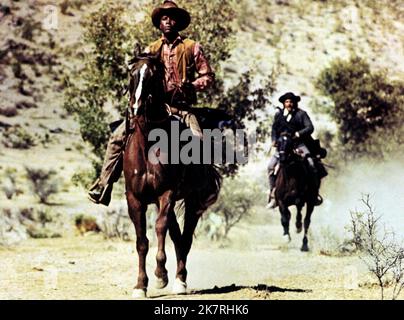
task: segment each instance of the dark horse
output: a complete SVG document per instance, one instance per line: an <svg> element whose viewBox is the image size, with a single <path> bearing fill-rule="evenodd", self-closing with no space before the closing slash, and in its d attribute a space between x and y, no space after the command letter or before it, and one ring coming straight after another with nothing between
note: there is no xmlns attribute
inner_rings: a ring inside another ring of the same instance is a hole
<svg viewBox="0 0 404 320"><path fill-rule="evenodd" d="M151 149L148 139L149 132L156 128L167 130L169 134L171 121L179 121L169 115L164 95L164 67L157 56L143 55L133 59L134 66L131 71L131 79L129 87L132 108L127 118L127 129L129 133L124 151L123 166L129 215L135 226L137 239L136 243L139 260L139 266L137 283L134 289L133 297L138 298L145 297L147 292L148 278L146 271L146 257L149 248L149 244L146 234L146 212L148 204L156 204L158 211L155 227L158 242L157 265L155 272L157 279L157 288L164 288L168 283L167 271L165 266L166 260L165 245L166 235L168 230L175 247L177 262L176 277L173 288L173 292L179 294L186 292L186 284L187 272L186 267L187 257L191 247L194 231L203 212L217 200L221 183L221 177L213 165L200 165L166 164L150 162L148 155ZM182 200L182 208L184 212L184 224L182 233L173 208L178 200ZM153 151L158 154L160 150Z"/></svg>
<svg viewBox="0 0 404 320"><path fill-rule="evenodd" d="M284 231L284 236L291 240L289 232L289 223L291 218L291 214L288 207L294 205L297 207L296 226L297 233L300 233L302 229L302 209L306 203L306 214L304 220L304 236L301 251L309 251L307 235L314 206L319 204L318 202L320 182L316 174L313 173L306 160L302 158L294 152L294 142L289 134L283 133L279 139L277 145L279 153L279 170L275 184L275 197L278 204L281 215L281 221Z"/></svg>

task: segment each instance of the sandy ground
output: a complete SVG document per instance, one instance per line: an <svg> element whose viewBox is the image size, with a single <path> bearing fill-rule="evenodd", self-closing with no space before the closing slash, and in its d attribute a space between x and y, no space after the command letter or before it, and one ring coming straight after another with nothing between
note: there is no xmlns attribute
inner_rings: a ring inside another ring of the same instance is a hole
<svg viewBox="0 0 404 320"><path fill-rule="evenodd" d="M149 252L147 266L150 280L148 294L150 299L379 299L379 292L357 257L328 257L314 252L300 253L297 240L288 245L263 245L252 248L229 247L223 248L208 242L196 239L190 255L188 266L189 273L188 280L189 295L175 296L170 293L171 281L167 288L160 290L154 289L155 280L154 275L156 247L152 246ZM0 299L130 299L132 290L137 274L137 255L134 242L104 240L100 235L88 235L54 239L28 240L13 248L0 248ZM175 255L171 243L167 249L169 278L173 280L175 269Z"/></svg>

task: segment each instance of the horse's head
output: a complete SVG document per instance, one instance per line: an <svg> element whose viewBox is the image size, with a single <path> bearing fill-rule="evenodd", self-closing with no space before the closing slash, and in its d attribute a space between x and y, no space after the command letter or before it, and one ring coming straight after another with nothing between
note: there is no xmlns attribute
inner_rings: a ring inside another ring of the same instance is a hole
<svg viewBox="0 0 404 320"><path fill-rule="evenodd" d="M277 142L277 147L279 154L279 159L281 163L283 163L287 161L293 155L293 151L294 143L290 134L288 133L282 133Z"/></svg>
<svg viewBox="0 0 404 320"><path fill-rule="evenodd" d="M130 61L131 66L130 76L129 93L133 108L134 115L144 114L149 118L158 118L158 115L165 111L164 104L165 97L164 84L164 66L160 60L159 56L147 54L142 54L137 56Z"/></svg>

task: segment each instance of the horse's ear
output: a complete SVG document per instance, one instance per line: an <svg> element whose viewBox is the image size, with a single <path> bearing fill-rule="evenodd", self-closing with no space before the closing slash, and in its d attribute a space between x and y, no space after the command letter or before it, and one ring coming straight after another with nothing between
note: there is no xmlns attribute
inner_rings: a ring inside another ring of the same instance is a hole
<svg viewBox="0 0 404 320"><path fill-rule="evenodd" d="M139 60L137 56L135 56L127 62L129 63L127 64L132 65L138 62Z"/></svg>
<svg viewBox="0 0 404 320"><path fill-rule="evenodd" d="M159 52L153 55L151 53L150 56L153 60L159 60L160 58L160 52Z"/></svg>
<svg viewBox="0 0 404 320"><path fill-rule="evenodd" d="M139 58L142 54L141 47L139 43L136 43L135 45L132 53L133 57L130 61L129 59L129 65L135 64L136 63L140 60Z"/></svg>
<svg viewBox="0 0 404 320"><path fill-rule="evenodd" d="M136 57L140 55L142 51L141 49L141 45L138 43L136 43L134 47L133 54L134 57Z"/></svg>

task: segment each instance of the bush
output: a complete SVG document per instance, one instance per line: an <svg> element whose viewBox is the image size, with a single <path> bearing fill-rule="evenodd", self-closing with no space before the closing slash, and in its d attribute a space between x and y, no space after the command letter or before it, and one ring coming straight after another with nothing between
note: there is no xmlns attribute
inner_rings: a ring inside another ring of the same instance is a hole
<svg viewBox="0 0 404 320"><path fill-rule="evenodd" d="M93 2L92 0L63 0L60 4L61 13L64 15L74 15L68 11L69 9L69 7L79 10L81 10L82 6L86 4L88 5L89 4Z"/></svg>
<svg viewBox="0 0 404 320"><path fill-rule="evenodd" d="M365 211L355 211L351 212L351 225L349 229L353 237L352 241L355 245L357 249L361 254L361 258L367 266L369 271L375 276L381 291L381 299L385 299L385 292L388 287L392 286L391 296L394 301L397 298L404 287L404 246L399 244L396 239L394 232L388 231L380 228L380 217L377 216L371 203L369 195L362 197L362 202L365 207Z"/></svg>
<svg viewBox="0 0 404 320"><path fill-rule="evenodd" d="M63 236L58 232L55 232L49 229L45 228L38 228L30 226L30 227L27 228L27 233L31 238L36 239L42 239L55 238L59 238Z"/></svg>
<svg viewBox="0 0 404 320"><path fill-rule="evenodd" d="M58 192L59 188L59 181L55 177L56 173L54 170L50 170L35 168L31 168L27 167L25 168L27 177L31 185L32 192L38 197L41 203L48 203L48 198L52 195Z"/></svg>
<svg viewBox="0 0 404 320"><path fill-rule="evenodd" d="M316 85L320 92L332 100L332 104L322 110L331 116L338 126L339 132L339 138L345 156L352 157L368 154L380 157L384 156L382 152L386 145L393 145L398 149L403 141L403 127L401 123L404 113L404 82L394 81L389 81L383 72L373 72L366 61L358 57L353 57L347 61L338 59L332 62L330 66L322 71L317 80Z"/></svg>
<svg viewBox="0 0 404 320"><path fill-rule="evenodd" d="M17 173L16 169L12 168L7 168L5 171L5 177L2 184L2 189L8 199L12 199L13 196L18 193L19 190L17 189L16 184L16 173Z"/></svg>
<svg viewBox="0 0 404 320"><path fill-rule="evenodd" d="M218 242L222 240L226 239L224 217L220 214L215 213L211 211L204 215L203 214L201 221L199 225L199 233L203 234L209 240Z"/></svg>
<svg viewBox="0 0 404 320"><path fill-rule="evenodd" d="M328 256L332 256L339 257L351 255L357 252L357 251L351 239L347 239L341 235L336 232L331 226L321 226L317 231L314 236L316 239L316 243L318 243L318 250L320 255Z"/></svg>
<svg viewBox="0 0 404 320"><path fill-rule="evenodd" d="M244 179L237 177L224 180L218 201L209 209L209 212L213 212L214 214L223 218L224 230L224 234L219 236L226 238L228 235L230 230L244 218L250 214L252 208L258 201L258 199L261 193L258 185L254 183L250 183ZM217 221L220 220L216 218Z"/></svg>
<svg viewBox="0 0 404 320"><path fill-rule="evenodd" d="M3 143L6 147L20 149L28 149L36 144L35 141L34 137L28 132L24 129L18 126L14 127L11 127L5 131L3 135L4 137Z"/></svg>
<svg viewBox="0 0 404 320"><path fill-rule="evenodd" d="M51 223L56 223L54 216L49 209L41 207L37 208L22 208L20 211L20 219L26 228L26 232L30 237L35 239L54 238L58 238L62 236L59 230L55 231L56 227L54 224L51 228Z"/></svg>
<svg viewBox="0 0 404 320"><path fill-rule="evenodd" d="M27 239L28 235L27 234L26 229L22 223L21 223L19 215L18 210L15 209L3 208L0 214L0 245L11 245L19 242L23 240Z"/></svg>
<svg viewBox="0 0 404 320"><path fill-rule="evenodd" d="M81 186L87 190L94 181L96 179L95 170L81 170L81 171L74 173L71 179L71 181L75 187Z"/></svg>
<svg viewBox="0 0 404 320"><path fill-rule="evenodd" d="M61 237L60 229L62 225L53 219L58 215L53 214L45 208L31 208L11 208L13 209L3 208L0 214L0 244L8 245L17 243L30 237L33 238L52 238Z"/></svg>
<svg viewBox="0 0 404 320"><path fill-rule="evenodd" d="M135 239L133 223L132 223L127 212L127 207L119 205L119 206L114 208L110 208L103 213L101 227L102 232L105 238L108 239L117 238L124 241L129 241Z"/></svg>
<svg viewBox="0 0 404 320"><path fill-rule="evenodd" d="M34 33L39 33L36 31L40 31L42 29L42 25L40 21L35 21L35 20L31 14L23 19L23 23L20 29L20 34L22 38L27 40L29 41L33 41L34 35Z"/></svg>

